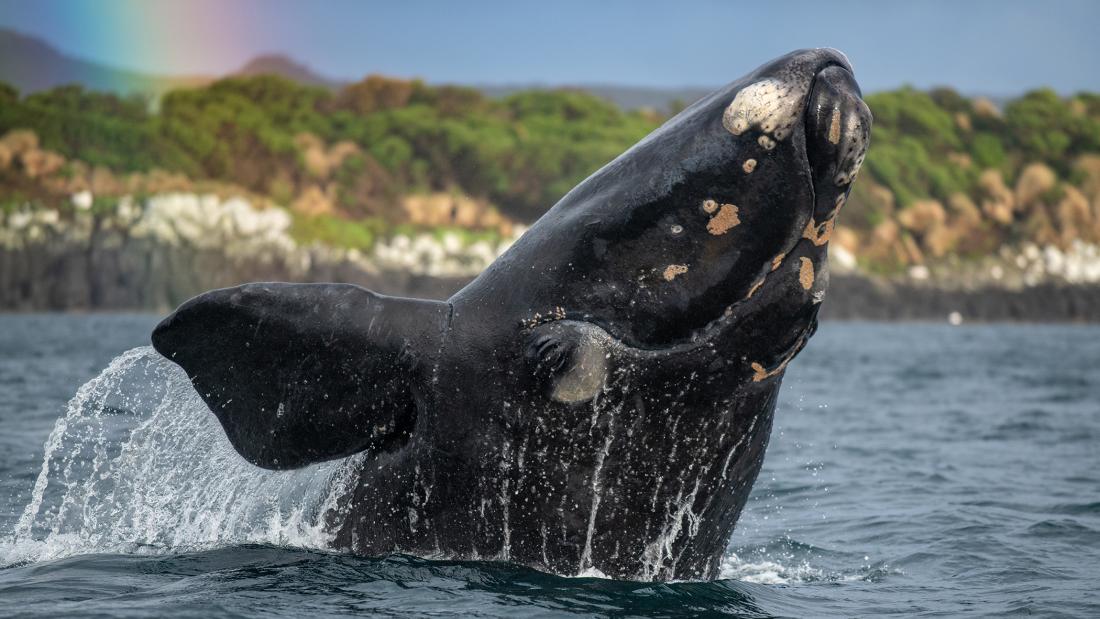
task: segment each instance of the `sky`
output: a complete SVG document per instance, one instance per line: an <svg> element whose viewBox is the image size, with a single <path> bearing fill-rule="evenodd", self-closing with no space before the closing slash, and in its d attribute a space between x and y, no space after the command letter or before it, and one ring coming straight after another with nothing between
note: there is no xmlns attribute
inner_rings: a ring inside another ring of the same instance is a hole
<svg viewBox="0 0 1100 619"><path fill-rule="evenodd" d="M332 78L354 80L371 73L464 84L613 84L656 87L715 86L729 82L767 60L796 48L831 46L847 53L865 92L911 84L922 88L947 84L969 94L1010 95L1045 85L1067 94L1081 90L1100 91L1100 0L815 1L735 2L668 0L661 2L607 0L396 2L257 0L0 0L0 26L39 36L67 54L118 67L152 73L216 75L232 71L261 53L283 53Z"/></svg>

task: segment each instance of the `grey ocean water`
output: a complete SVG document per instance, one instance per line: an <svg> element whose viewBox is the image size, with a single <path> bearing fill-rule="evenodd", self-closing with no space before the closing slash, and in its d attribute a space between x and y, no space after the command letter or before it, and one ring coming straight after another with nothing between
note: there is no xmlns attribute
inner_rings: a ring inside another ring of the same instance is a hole
<svg viewBox="0 0 1100 619"><path fill-rule="evenodd" d="M721 582L652 584L553 576L506 564L431 561L406 557L368 559L324 552L313 520L341 479L341 462L292 473L262 473L237 459L173 367L146 350L125 351L145 344L156 317L141 315L0 315L0 616L195 616L316 617L341 615L586 616L936 616L977 615L1100 616L1100 326L1079 326L826 323L787 373L766 463L728 550Z"/></svg>

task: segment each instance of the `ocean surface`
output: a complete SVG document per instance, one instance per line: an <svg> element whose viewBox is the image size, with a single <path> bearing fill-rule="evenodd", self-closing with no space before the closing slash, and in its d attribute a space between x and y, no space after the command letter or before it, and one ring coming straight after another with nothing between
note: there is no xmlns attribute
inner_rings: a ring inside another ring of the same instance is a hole
<svg viewBox="0 0 1100 619"><path fill-rule="evenodd" d="M765 466L727 552L720 581L654 584L555 576L504 563L433 561L401 556L373 559L326 552L316 518L340 480L342 462L286 473L263 472L240 461L177 369L144 347L156 316L94 315L0 315L0 617L317 617L354 615L523 617L608 616L1100 616L1100 326L826 323L787 372Z"/></svg>

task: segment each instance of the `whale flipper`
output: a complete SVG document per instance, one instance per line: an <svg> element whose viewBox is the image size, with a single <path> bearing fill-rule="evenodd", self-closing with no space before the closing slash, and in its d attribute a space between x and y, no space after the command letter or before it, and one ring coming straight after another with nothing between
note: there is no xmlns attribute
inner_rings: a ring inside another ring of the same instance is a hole
<svg viewBox="0 0 1100 619"><path fill-rule="evenodd" d="M449 320L450 306L443 302L386 297L353 285L257 283L207 292L186 302L156 328L151 339L156 350L185 369L200 396L217 416L234 448L251 463L268 469L288 469L345 456L368 449L386 450L404 442L413 431L426 377Z"/></svg>

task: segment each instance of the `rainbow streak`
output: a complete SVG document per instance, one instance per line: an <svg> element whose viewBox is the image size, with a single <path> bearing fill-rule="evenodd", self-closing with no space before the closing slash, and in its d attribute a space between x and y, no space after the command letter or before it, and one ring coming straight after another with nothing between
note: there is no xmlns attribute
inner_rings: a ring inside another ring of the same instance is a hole
<svg viewBox="0 0 1100 619"><path fill-rule="evenodd" d="M0 27L19 34L4 36L5 41L20 35L46 42L55 49L47 50L25 40L0 53L0 70L6 75L21 75L21 82L33 84L25 90L33 91L65 84L81 83L94 90L121 92L161 91L174 86L205 83L230 67L242 65L255 51L257 40L257 13L263 10L251 2L124 0L67 0L63 1L15 2L0 4ZM155 73L144 67L158 67Z"/></svg>

